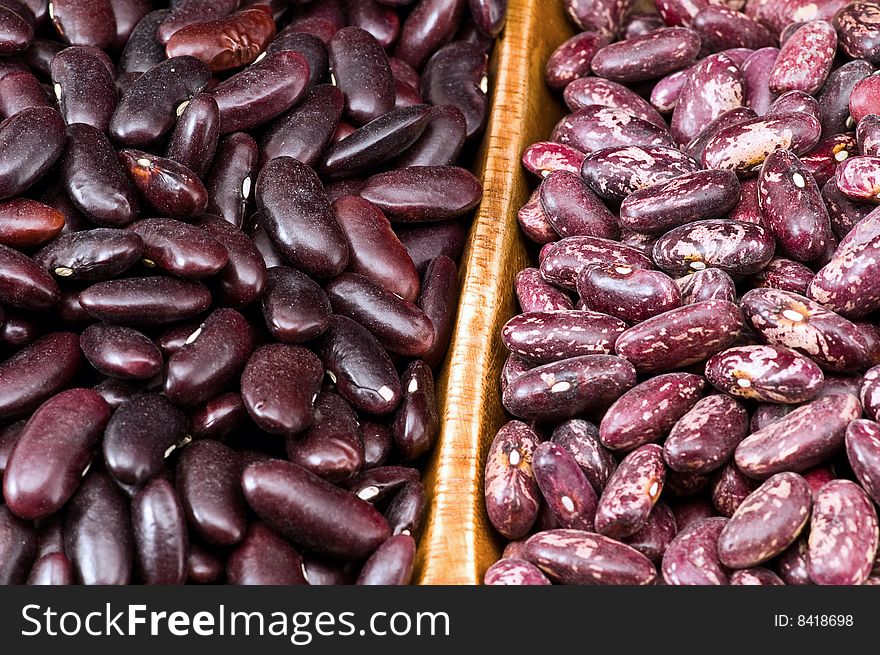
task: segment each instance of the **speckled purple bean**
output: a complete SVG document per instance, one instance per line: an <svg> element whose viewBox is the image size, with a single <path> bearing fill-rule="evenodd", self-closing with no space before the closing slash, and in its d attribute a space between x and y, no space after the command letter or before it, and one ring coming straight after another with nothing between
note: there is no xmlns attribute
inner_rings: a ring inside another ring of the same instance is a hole
<svg viewBox="0 0 880 655"><path fill-rule="evenodd" d="M685 527L681 527L679 532L667 548L664 554L661 568L664 581L670 585L726 585L728 581L728 571L719 560L717 546L719 536L729 520L721 517L713 517L696 521Z"/></svg>
<svg viewBox="0 0 880 655"><path fill-rule="evenodd" d="M610 239L615 239L620 235L617 221L613 215L582 179L578 172L554 171L548 175L540 185L540 203L547 220L558 234L563 237L584 235Z"/></svg>
<svg viewBox="0 0 880 655"><path fill-rule="evenodd" d="M502 338L505 345L512 353L529 361L542 364L584 355L599 354L609 354L613 349L616 337L626 329L626 324L621 320L599 312L580 310L556 310L521 314L510 319L502 329Z"/></svg>
<svg viewBox="0 0 880 655"><path fill-rule="evenodd" d="M634 268L653 269L652 261L636 249L617 242L590 236L576 236L562 239L548 246L540 265L541 273L546 281L556 286L572 290L576 288L578 277L584 268L591 265L620 265Z"/></svg>
<svg viewBox="0 0 880 655"><path fill-rule="evenodd" d="M769 77L779 53L779 49L775 47L764 47L757 50L749 56L740 68L742 73L745 93L745 105L755 111L758 116L764 115L771 105L775 95L769 89Z"/></svg>
<svg viewBox="0 0 880 655"><path fill-rule="evenodd" d="M690 407L688 412L682 415L672 427L664 444L663 456L666 464L677 472L688 473L707 473L718 468L731 458L737 445L748 434L749 420L748 414L741 404L729 396L715 394L702 399Z"/></svg>
<svg viewBox="0 0 880 655"><path fill-rule="evenodd" d="M856 137L858 150L862 155L875 157L880 156L880 115L874 114L869 114L859 121L856 132Z"/></svg>
<svg viewBox="0 0 880 655"><path fill-rule="evenodd" d="M553 431L552 441L564 448L569 452L581 468L594 489L599 493L606 485L608 480L616 468L617 463L612 454L600 443L598 428L593 424L581 419L572 419L561 424Z"/></svg>
<svg viewBox="0 0 880 655"><path fill-rule="evenodd" d="M705 146L716 134L729 127L755 118L757 114L753 109L746 107L736 107L721 114L710 123L690 142L685 146L685 152L697 161L701 161Z"/></svg>
<svg viewBox="0 0 880 655"><path fill-rule="evenodd" d="M833 24L837 28L841 49L853 59L866 59L875 64L880 64L880 29L878 25L880 21L880 10L873 4L869 2L857 2L849 4L835 15Z"/></svg>
<svg viewBox="0 0 880 655"><path fill-rule="evenodd" d="M850 395L837 395L831 394L800 407L784 417L754 433L741 442L735 453L735 463L749 477L763 479L782 471L802 472L823 461L836 452L843 444L846 429L849 423L861 415L861 406L858 399Z"/></svg>
<svg viewBox="0 0 880 655"><path fill-rule="evenodd" d="M775 93L780 94L793 90L799 90L812 94L819 90L825 81L831 69L837 46L837 33L828 21L816 20L805 24L796 30L782 46L769 78L769 88Z"/></svg>
<svg viewBox="0 0 880 655"><path fill-rule="evenodd" d="M549 141L539 141L528 146L523 152L521 160L526 169L542 178L546 177L555 171L567 171L576 174L580 173L581 167L585 158L584 154L569 146Z"/></svg>
<svg viewBox="0 0 880 655"><path fill-rule="evenodd" d="M565 88L563 95L566 104L571 111L575 111L584 107L592 105L598 105L616 108L628 112L632 115L654 124L662 128L666 127L665 121L655 108L632 90L616 82L598 77L582 77L569 83Z"/></svg>
<svg viewBox="0 0 880 655"><path fill-rule="evenodd" d="M737 294L734 282L728 273L718 268L710 268L699 271L695 271L675 280L680 292L682 305L687 305L708 300L723 300L731 302L735 302Z"/></svg>
<svg viewBox="0 0 880 655"><path fill-rule="evenodd" d="M757 482L744 475L733 462L728 462L712 477L711 490L712 503L717 512L723 516L731 517L749 494L757 488Z"/></svg>
<svg viewBox="0 0 880 655"><path fill-rule="evenodd" d="M736 396L757 401L796 404L808 401L816 397L824 379L821 369L808 358L789 348L770 345L748 345L731 348L715 355L706 363L706 376L710 383L723 392Z"/></svg>
<svg viewBox="0 0 880 655"><path fill-rule="evenodd" d="M871 498L877 503L880 498L880 426L876 422L863 419L856 419L847 428L845 439L847 458L856 478Z"/></svg>
<svg viewBox="0 0 880 655"><path fill-rule="evenodd" d="M662 448L655 444L647 444L638 448L625 457L612 475L602 493L596 510L595 527L597 532L606 536L619 539L631 536L644 526L663 489L665 477L665 465L662 458Z"/></svg>
<svg viewBox="0 0 880 655"><path fill-rule="evenodd" d="M874 72L874 67L868 62L862 59L857 59L844 64L830 73L823 87L817 95L823 135L827 136L845 132L855 126L851 117L849 103L852 92L857 83Z"/></svg>
<svg viewBox="0 0 880 655"><path fill-rule="evenodd" d="M549 284L541 277L540 270L536 268L526 268L519 272L514 280L515 291L521 309L524 313L574 309L571 300L566 294Z"/></svg>
<svg viewBox="0 0 880 655"><path fill-rule="evenodd" d="M625 543L643 554L656 564L660 563L667 547L674 538L677 532L677 528L673 511L664 503L658 500L644 525L636 532L625 539Z"/></svg>
<svg viewBox="0 0 880 655"><path fill-rule="evenodd" d="M506 585L524 586L545 585L551 584L545 575L536 566L525 560L514 558L508 558L500 560L491 566L487 570L484 576L483 584L491 586Z"/></svg>
<svg viewBox="0 0 880 655"><path fill-rule="evenodd" d="M822 196L828 211L832 230L838 239L843 239L853 228L856 224L864 218L874 209L874 205L853 200L842 193L837 185L836 179L832 176L822 188Z"/></svg>
<svg viewBox="0 0 880 655"><path fill-rule="evenodd" d="M775 42L773 35L761 24L741 12L722 6L708 6L699 11L692 19L691 26L701 37L702 46L712 52L717 52L724 49L737 47L748 48L755 50L765 47L773 46Z"/></svg>
<svg viewBox="0 0 880 655"><path fill-rule="evenodd" d="M631 547L602 535L576 530L558 529L541 532L531 537L526 543L524 557L551 578L564 584L613 585L652 585L656 579L656 571L650 560Z"/></svg>
<svg viewBox="0 0 880 655"><path fill-rule="evenodd" d="M547 60L545 71L545 79L550 88L560 90L575 79L588 76L591 71L591 63L594 56L598 51L608 45L609 39L600 33L594 32L582 32L570 38L557 47Z"/></svg>
<svg viewBox="0 0 880 655"><path fill-rule="evenodd" d="M853 200L863 202L880 203L880 156L859 156L847 159L838 166L835 173L836 184L841 193Z"/></svg>
<svg viewBox="0 0 880 655"><path fill-rule="evenodd" d="M803 263L777 256L764 269L753 276L752 281L755 287L778 290L804 295L815 273Z"/></svg>
<svg viewBox="0 0 880 655"><path fill-rule="evenodd" d="M798 539L784 552L775 560L776 569L785 584L802 586L814 584L809 576L807 563L808 557L808 534L805 530Z"/></svg>
<svg viewBox="0 0 880 655"><path fill-rule="evenodd" d="M560 239L560 237L552 227L540 203L540 189L538 188L532 194L527 202L518 210L517 217L518 224L524 235L533 242L541 244L546 244Z"/></svg>
<svg viewBox="0 0 880 655"><path fill-rule="evenodd" d="M578 293L586 306L596 311L606 313L631 323L637 323L681 305L680 291L674 281L662 272L622 266L600 266L594 265L585 267L579 276L577 284Z"/></svg>
<svg viewBox="0 0 880 655"><path fill-rule="evenodd" d="M875 272L880 261L880 235L870 240L843 242L827 265L820 269L807 288L807 296L828 308L848 318L860 318L880 307L880 286ZM855 234L855 229L846 238ZM871 220L866 217L863 223Z"/></svg>
<svg viewBox="0 0 880 655"><path fill-rule="evenodd" d="M819 109L817 101L811 95L799 90L793 90L784 93L775 99L768 110L763 116L767 117L783 115L787 113L804 113L819 119Z"/></svg>
<svg viewBox="0 0 880 655"><path fill-rule="evenodd" d="M674 146L671 135L663 128L639 118L632 116L623 110L595 105L589 105L565 117L557 124L552 133L552 140L575 148L588 155L603 148L638 145L645 146Z"/></svg>
<svg viewBox="0 0 880 655"><path fill-rule="evenodd" d="M717 118L732 109L742 106L744 97L744 86L741 73L733 60L722 53L707 57L691 68L672 115L670 130L677 144L685 145L691 143L708 126Z"/></svg>
<svg viewBox="0 0 880 655"><path fill-rule="evenodd" d="M624 18L633 4L632 0L564 0L563 7L575 25L584 30L592 30L600 32L609 37L616 36Z"/></svg>
<svg viewBox="0 0 880 655"><path fill-rule="evenodd" d="M669 114L673 112L683 88L687 80L689 71L686 69L671 73L660 79L654 86L651 92L650 99L651 105L660 113L665 114Z"/></svg>
<svg viewBox="0 0 880 655"><path fill-rule="evenodd" d="M687 28L672 27L660 29L645 35L606 46L597 52L592 61L593 72L597 75L614 81L628 83L657 78L690 65L695 59L700 49L700 39L697 33Z"/></svg>
<svg viewBox="0 0 880 655"><path fill-rule="evenodd" d="M735 571L729 578L729 584L733 586L753 585L764 586L776 586L785 584L777 575L767 568L761 567L754 567Z"/></svg>
<svg viewBox="0 0 880 655"><path fill-rule="evenodd" d="M592 531L598 498L596 493L578 464L570 454L561 446L552 442L544 442L535 448L532 458L532 467L535 479L543 497L561 527L588 531Z"/></svg>
<svg viewBox="0 0 880 655"><path fill-rule="evenodd" d="M620 146L600 149L585 159L580 172L587 184L600 196L611 199L623 199L631 193L668 181L681 175L696 172L699 168L698 163L676 149L663 146Z"/></svg>
<svg viewBox="0 0 880 655"><path fill-rule="evenodd" d="M858 144L855 137L851 134L841 134L823 138L812 150L800 157L803 165L813 176L820 188L827 184L830 179L834 178L837 166L851 156L858 154Z"/></svg>
<svg viewBox="0 0 880 655"><path fill-rule="evenodd" d="M878 547L878 521L876 509L870 499L859 486L848 480L832 480L820 489L815 499L808 543L808 569L811 580L820 585L859 585L864 583L871 574Z"/></svg>

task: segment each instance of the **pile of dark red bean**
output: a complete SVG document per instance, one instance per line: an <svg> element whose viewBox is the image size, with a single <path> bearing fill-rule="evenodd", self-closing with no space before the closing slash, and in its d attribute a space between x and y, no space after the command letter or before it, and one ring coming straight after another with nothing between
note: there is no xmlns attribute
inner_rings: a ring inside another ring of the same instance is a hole
<svg viewBox="0 0 880 655"><path fill-rule="evenodd" d="M511 543L485 576L487 584L879 584L877 503L880 497L880 366L880 257L880 74L880 3L825 0L750 0L746 3L656 0L657 13L629 13L627 0L564 0L567 11L584 31L558 48L546 67L547 84L561 92L571 113L558 123L549 142L534 143L523 155L524 166L543 181L518 216L525 235L541 246L537 267L521 271L514 284L523 313L506 323L501 336L510 353L501 381L504 407L516 418L502 427L489 451L485 477L486 506L493 526Z"/></svg>
<svg viewBox="0 0 880 655"><path fill-rule="evenodd" d="M504 0L178 0L1 0L0 10L0 236L0 583L64 583L408 584L427 504L419 470L440 431L432 373L444 358L457 307L458 273L468 216L482 197L480 181L457 163L482 133L487 118L487 55L504 21Z"/></svg>

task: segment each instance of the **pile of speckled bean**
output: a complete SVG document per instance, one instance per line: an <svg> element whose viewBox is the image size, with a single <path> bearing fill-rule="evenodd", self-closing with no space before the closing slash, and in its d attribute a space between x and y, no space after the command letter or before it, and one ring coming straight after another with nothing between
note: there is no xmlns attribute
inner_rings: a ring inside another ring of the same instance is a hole
<svg viewBox="0 0 880 655"><path fill-rule="evenodd" d="M488 453L484 482L487 516L509 545L484 577L487 584L820 584L843 585L880 584L877 507L880 491L880 331L880 3L831 0L655 0L656 11L631 13L628 0L560 0L581 32L560 46L547 62L546 81L570 109L546 140L523 152L523 166L541 182L518 216L523 234L535 244L537 265L519 272L514 285L522 312L504 324L500 337L510 353L501 378L504 406L512 419L500 429Z"/></svg>
<svg viewBox="0 0 880 655"><path fill-rule="evenodd" d="M487 122L487 57L505 20L505 0L0 0L0 558L0 584L228 583L233 584L408 584L427 507L420 471L440 431L432 374L445 357L459 297L457 268L470 216L483 191L466 163Z"/></svg>

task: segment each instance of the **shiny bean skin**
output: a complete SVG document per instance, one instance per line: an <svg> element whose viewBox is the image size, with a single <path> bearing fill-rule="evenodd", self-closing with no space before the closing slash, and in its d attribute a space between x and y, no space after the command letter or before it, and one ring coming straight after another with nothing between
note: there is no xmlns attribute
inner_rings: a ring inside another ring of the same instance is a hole
<svg viewBox="0 0 880 655"><path fill-rule="evenodd" d="M695 60L700 48L700 39L698 33L686 28L673 27L660 29L654 32L632 39L615 43L600 50L592 60L592 70L597 75L618 82L630 83L659 77L688 66Z"/></svg>
<svg viewBox="0 0 880 655"><path fill-rule="evenodd" d="M682 305L687 305L708 300L725 300L734 303L737 295L734 281L726 271L715 268L708 268L700 271L695 271L675 280L680 292Z"/></svg>
<svg viewBox="0 0 880 655"><path fill-rule="evenodd" d="M127 270L140 260L145 245L138 235L127 231L109 228L97 228L64 234L36 253L33 259L45 269L56 276L74 281L101 281L116 277Z"/></svg>
<svg viewBox="0 0 880 655"><path fill-rule="evenodd" d="M534 452L540 442L537 436L524 422L512 421L503 426L496 435L488 451L485 469L485 483L484 490L487 513L490 521L497 531L509 539L516 539L526 536L537 518L541 502L540 492L531 463Z"/></svg>
<svg viewBox="0 0 880 655"><path fill-rule="evenodd" d="M211 95L200 94L186 104L172 133L166 151L166 157L189 169L200 178L204 178L214 156L219 138L219 111L216 101Z"/></svg>
<svg viewBox="0 0 880 655"><path fill-rule="evenodd" d="M420 69L433 52L452 38L466 10L467 0L428 0L419 3L403 23L399 42L394 52L395 56L407 62L415 68Z"/></svg>
<svg viewBox="0 0 880 655"><path fill-rule="evenodd" d="M323 375L323 368L320 361L312 352L300 347L283 344L270 344L257 349L251 355L241 376L241 394L249 414L256 424L265 431L273 434L294 435L308 427L313 422L314 400L318 393Z"/></svg>
<svg viewBox="0 0 880 655"><path fill-rule="evenodd" d="M277 266L269 269L267 273L267 290L262 300L264 317L267 326L275 338L281 341L294 344L309 341L323 333L329 326L332 309L329 301L320 286L307 276L292 268Z"/></svg>
<svg viewBox="0 0 880 655"><path fill-rule="evenodd" d="M582 77L569 83L564 90L564 99L568 108L572 111L591 105L599 105L618 108L629 112L634 116L664 128L666 124L659 112L637 94L626 87L613 81L595 77Z"/></svg>
<svg viewBox="0 0 880 655"><path fill-rule="evenodd" d="M174 488L167 480L157 478L146 485L132 500L132 520L137 568L144 583L152 585L184 584L187 576L187 558L188 538L184 513Z"/></svg>
<svg viewBox="0 0 880 655"><path fill-rule="evenodd" d="M246 209L251 196L259 153L259 148L252 137L242 132L236 132L220 139L217 145L214 160L205 180L208 197L207 212L220 216L225 220L240 229L244 223Z"/></svg>
<svg viewBox="0 0 880 655"><path fill-rule="evenodd" d="M612 475L601 495L596 511L595 526L597 532L608 537L619 539L631 536L644 526L663 488L665 477L665 466L662 460L662 449L657 444L648 444L638 448L625 457Z"/></svg>
<svg viewBox="0 0 880 655"><path fill-rule="evenodd" d="M38 179L42 178L61 156L65 142L65 128L63 119L57 111L49 107L33 107L22 110L15 115L0 123L0 199L10 198L18 195L33 185Z"/></svg>
<svg viewBox="0 0 880 655"><path fill-rule="evenodd" d="M117 93L114 80L101 59L90 48L72 47L64 50L52 59L51 70L55 93L63 117L68 124L86 123L104 132L108 130L111 118L117 103Z"/></svg>
<svg viewBox="0 0 880 655"><path fill-rule="evenodd" d="M847 429L845 439L847 458L858 481L875 503L880 496L880 451L880 425L872 421L861 419L857 419L850 424Z"/></svg>
<svg viewBox="0 0 880 655"><path fill-rule="evenodd" d="M284 156L291 157L311 166L316 164L329 144L334 133L340 122L344 106L344 95L335 85L322 84L309 89L295 106L272 123L264 135L260 145L261 156L266 160Z"/></svg>
<svg viewBox="0 0 880 655"><path fill-rule="evenodd" d="M245 468L242 477L242 486L247 502L262 519L295 542L322 554L340 558L359 559L369 556L391 535L388 523L371 505L351 494L338 488L292 463L274 460L253 464Z"/></svg>
<svg viewBox="0 0 880 655"><path fill-rule="evenodd" d="M101 373L115 379L130 380L143 380L151 378L161 371L163 364L162 354L152 341L138 331L131 328L102 324L95 324L85 329L80 337L80 347L91 365Z"/></svg>
<svg viewBox="0 0 880 655"><path fill-rule="evenodd" d="M313 423L303 434L288 438L286 444L288 459L303 468L331 482L339 483L353 477L363 467L364 451L360 427L356 416L350 405L338 395L324 392L316 399Z"/></svg>
<svg viewBox="0 0 880 655"><path fill-rule="evenodd" d="M723 516L731 517L749 494L757 488L757 483L744 475L733 462L729 462L713 476L712 485L712 504L717 512Z"/></svg>
<svg viewBox="0 0 880 655"><path fill-rule="evenodd" d="M362 125L386 113L394 108L395 94L393 76L384 51L376 40L369 32L357 27L346 27L335 34L328 45L329 60L336 86L341 90L345 98L346 115L356 124Z"/></svg>
<svg viewBox="0 0 880 655"><path fill-rule="evenodd" d="M718 389L732 395L764 402L772 402L796 404L811 400L816 397L824 380L822 372L813 361L789 348L767 345L754 345L730 348L715 355L706 363L706 378Z"/></svg>
<svg viewBox="0 0 880 655"><path fill-rule="evenodd" d="M186 279L200 279L216 275L228 263L228 254L225 248L208 233L200 228L172 219L143 219L132 224L127 229L140 237L144 244L143 261L151 268L155 267L178 277Z"/></svg>
<svg viewBox="0 0 880 655"><path fill-rule="evenodd" d="M423 530L428 510L428 499L423 483L419 481L413 481L405 484L392 500L384 514L393 535L405 534L410 535L417 540L421 537Z"/></svg>
<svg viewBox="0 0 880 655"><path fill-rule="evenodd" d="M149 11L134 27L121 53L119 61L119 73L128 73L145 72L165 59L165 50L163 46L156 38L156 33L159 26L169 14L169 10L161 10Z"/></svg>
<svg viewBox="0 0 880 655"><path fill-rule="evenodd" d="M93 46L104 49L112 45L116 37L116 26L111 0L52 0L50 16L58 34L66 42L75 46Z"/></svg>
<svg viewBox="0 0 880 655"><path fill-rule="evenodd" d="M414 166L446 166L454 164L463 148L467 132L467 124L465 116L458 107L450 105L431 106L426 127L417 141L392 162L395 166L404 168Z"/></svg>
<svg viewBox="0 0 880 655"><path fill-rule="evenodd" d="M622 146L618 147L602 148L591 154L585 159L580 172L584 179L594 192L605 198L622 200L632 193L666 182L681 175L696 172L699 167L697 163L679 150L664 146Z"/></svg>
<svg viewBox="0 0 880 655"><path fill-rule="evenodd" d="M40 406L27 422L9 458L3 479L3 492L6 503L12 512L23 518L36 519L54 514L72 496L79 484L83 471L92 458L92 449L99 440L110 414L109 409L101 396L89 389L71 389L54 396Z"/></svg>
<svg viewBox="0 0 880 655"><path fill-rule="evenodd" d="M548 221L557 233L562 237L582 235L613 239L619 236L618 222L597 196L590 189L579 176L578 172L554 171L547 175L541 184L539 194L541 206Z"/></svg>
<svg viewBox="0 0 880 655"><path fill-rule="evenodd" d="M406 460L413 460L429 451L435 443L440 431L440 421L436 404L433 375L430 368L422 360L414 360L401 375L402 399L396 411L392 424L392 435L397 449Z"/></svg>
<svg viewBox="0 0 880 655"><path fill-rule="evenodd" d="M302 555L280 535L262 522L253 522L248 527L244 538L232 552L226 562L226 575L230 584L239 585L304 585L309 584L304 575L304 565Z"/></svg>
<svg viewBox="0 0 880 655"><path fill-rule="evenodd" d="M228 258L226 263L212 281L219 292L225 304L235 307L243 307L250 304L262 296L267 284L267 272L265 264L254 243L239 229L233 224L217 216L204 215L197 226L208 233L226 252Z"/></svg>
<svg viewBox="0 0 880 655"><path fill-rule="evenodd" d="M157 38L160 43L167 44L173 34L189 25L219 19L233 12L240 5L240 0L183 0L175 3L171 12L158 28Z"/></svg>
<svg viewBox="0 0 880 655"><path fill-rule="evenodd" d="M552 140L571 146L588 155L603 148L629 146L659 146L674 147L673 139L666 130L654 124L630 115L623 110L595 105L591 105L578 110L562 119L553 130Z"/></svg>
<svg viewBox="0 0 880 655"><path fill-rule="evenodd" d="M110 123L110 137L127 147L147 146L154 143L171 130L176 122L178 107L205 89L210 79L210 72L205 64L191 56L168 59L157 64L138 77L120 99Z"/></svg>
<svg viewBox="0 0 880 655"><path fill-rule="evenodd" d="M80 292L80 303L87 312L99 320L126 325L163 325L193 318L207 309L211 302L210 291L200 283L167 277L149 277L111 280L95 284Z"/></svg>
<svg viewBox="0 0 880 655"><path fill-rule="evenodd" d="M728 571L720 561L718 556L717 547L719 536L729 520L722 517L703 518L687 526L680 526L680 531L666 549L662 561L661 569L664 581L670 585L726 585L728 581Z"/></svg>
<svg viewBox="0 0 880 655"><path fill-rule="evenodd" d="M246 507L240 486L241 466L238 454L217 441L202 440L194 442L182 450L176 469L176 485L182 507L188 523L209 543L221 545L230 545L238 543L244 538L247 524Z"/></svg>
<svg viewBox="0 0 880 655"><path fill-rule="evenodd" d="M589 531L593 530L594 521L598 497L578 464L566 450L557 444L550 442L544 442L537 447L532 456L532 466L536 481L547 504L559 523L561 527Z"/></svg>
<svg viewBox="0 0 880 655"><path fill-rule="evenodd" d="M409 583L412 576L416 549L416 543L410 535L398 535L390 538L375 551L365 564L358 577L356 584L361 585L405 585Z"/></svg>
<svg viewBox="0 0 880 655"><path fill-rule="evenodd" d="M393 222L426 222L447 220L460 217L474 209L483 197L480 182L466 169L451 166L423 167L416 166L374 175L368 179L360 194L365 199L373 203Z"/></svg>
<svg viewBox="0 0 880 655"><path fill-rule="evenodd" d="M422 74L421 85L421 95L425 101L436 106L453 106L459 109L465 118L467 139L472 140L479 136L484 129L488 118L489 106L487 95L487 59L485 54L478 48L469 44L456 41L442 48L434 54L428 62Z"/></svg>
<svg viewBox="0 0 880 655"><path fill-rule="evenodd" d="M172 218L187 219L203 214L208 200L206 188L194 172L173 160L136 150L124 150L119 153L119 159L131 180L148 202L159 213Z"/></svg>
<svg viewBox="0 0 880 655"><path fill-rule="evenodd" d="M50 308L59 301L60 291L53 278L30 258L16 250L0 244L0 302L8 306L29 310L41 310Z"/></svg>
<svg viewBox="0 0 880 655"><path fill-rule="evenodd" d="M590 265L620 266L633 268L646 269L654 268L650 259L639 251L627 245L596 237L584 236L566 237L548 246L540 264L541 274L547 282L565 289L575 289L581 272Z"/></svg>
<svg viewBox="0 0 880 655"><path fill-rule="evenodd" d="M543 364L578 356L596 354L609 354L613 349L615 340L627 327L624 322L611 316L597 312L580 310L555 310L551 311L524 313L509 320L502 329L502 339L505 345L513 354L534 363Z"/></svg>
<svg viewBox="0 0 880 655"><path fill-rule="evenodd" d="M837 46L837 33L827 21L817 20L804 24L783 44L768 81L771 90L778 95L793 90L800 90L810 94L819 90L830 72Z"/></svg>
<svg viewBox="0 0 880 655"><path fill-rule="evenodd" d="M708 57L693 66L681 91L671 118L670 127L672 135L678 144L689 144L718 117L731 110L742 106L745 92L742 76L736 64L726 55L719 53Z"/></svg>
<svg viewBox="0 0 880 655"><path fill-rule="evenodd" d="M247 413L240 394L233 392L226 392L196 407L190 414L190 433L194 439L222 439L243 425L247 417Z"/></svg>
<svg viewBox="0 0 880 655"><path fill-rule="evenodd" d="M106 474L92 472L84 479L77 492L66 506L63 517L64 549L73 569L74 580L78 583L88 585L118 585L127 584L131 581L134 553L133 535L128 506L121 492Z"/></svg>
<svg viewBox="0 0 880 655"><path fill-rule="evenodd" d="M545 73L546 82L552 89L563 89L571 82L576 79L588 76L591 71L591 61L596 52L610 43L607 38L597 32L582 32L567 40L554 50L547 61Z"/></svg>
<svg viewBox="0 0 880 655"><path fill-rule="evenodd" d="M320 181L315 173L305 165L289 157L280 157L269 162L261 171L256 184L256 199L262 213L264 227L284 257L305 273L319 277L332 277L342 272L348 264L349 256L348 246L343 233L333 214L332 209Z"/></svg>

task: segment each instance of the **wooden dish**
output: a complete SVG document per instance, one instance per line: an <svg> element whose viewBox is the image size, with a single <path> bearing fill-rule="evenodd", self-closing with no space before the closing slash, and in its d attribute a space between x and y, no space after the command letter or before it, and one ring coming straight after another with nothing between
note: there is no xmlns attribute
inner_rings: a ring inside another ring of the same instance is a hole
<svg viewBox="0 0 880 655"><path fill-rule="evenodd" d="M500 326L515 312L513 278L528 262L526 244L517 226L516 213L529 197L529 183L519 161L523 149L534 141L545 139L564 112L560 99L552 95L544 83L544 65L552 50L574 33L558 0L510 0L506 27L496 46L490 68L490 79L494 82L492 111L484 140L477 158L477 170L482 171L485 192L462 261L462 288L457 325L443 372L437 382L442 430L424 480L431 504L416 566L415 579L421 584L480 584L485 570L498 559L501 547L485 515L482 480L486 452L498 428L506 421L500 400L499 375L507 353L499 338Z"/></svg>

